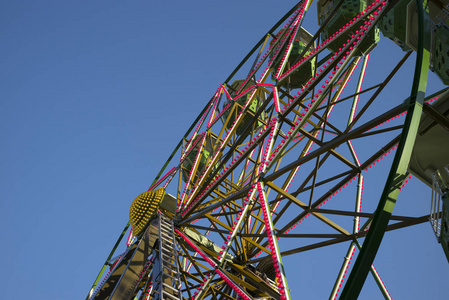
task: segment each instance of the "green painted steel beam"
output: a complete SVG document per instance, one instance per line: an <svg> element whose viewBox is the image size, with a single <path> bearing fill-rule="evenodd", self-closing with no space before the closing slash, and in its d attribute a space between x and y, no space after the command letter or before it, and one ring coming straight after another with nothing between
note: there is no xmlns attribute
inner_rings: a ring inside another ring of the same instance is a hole
<svg viewBox="0 0 449 300"><path fill-rule="evenodd" d="M87 296L86 295L86 300L90 298L99 282L107 266L109 261L113 256L123 237L128 229L130 225L129 221L125 226L122 232L111 251L105 262L102 267L93 284Z"/></svg>
<svg viewBox="0 0 449 300"><path fill-rule="evenodd" d="M359 295L378 250L397 200L400 188L406 177L407 168L409 163L421 116L425 93L429 66L430 52L430 24L428 14L422 0L416 0L418 11L418 32L419 42L418 46L414 77L412 88L411 95L407 102L408 107L407 114L398 148L376 211L370 229L355 263L342 292L340 299L357 299Z"/></svg>

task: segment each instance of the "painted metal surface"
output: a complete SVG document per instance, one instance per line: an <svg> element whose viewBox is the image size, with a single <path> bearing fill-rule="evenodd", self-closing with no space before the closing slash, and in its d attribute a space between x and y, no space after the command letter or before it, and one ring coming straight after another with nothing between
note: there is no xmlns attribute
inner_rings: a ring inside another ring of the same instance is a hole
<svg viewBox="0 0 449 300"><path fill-rule="evenodd" d="M362 288L380 245L387 226L394 209L401 186L405 180L408 166L419 126L426 89L430 57L430 26L428 14L423 6L422 1L417 0L418 12L419 41L415 68L415 75L410 97L407 102L408 107L407 114L397 151L382 194L367 236L364 242L360 253L350 274L347 282L341 294L341 299L357 299Z"/></svg>
<svg viewBox="0 0 449 300"><path fill-rule="evenodd" d="M170 261L176 268L168 272L175 279L160 279L164 267L158 251L153 251L154 260L150 258L151 249L147 249L139 279L131 294L138 299L161 297L164 283L176 290L171 296L186 299L295 299L302 288L288 275L296 268L286 263L290 258L311 251L345 243L343 264L339 260L328 298L356 299L365 279L370 271L384 298L391 298L372 262L385 232L428 222L427 212L417 216L392 215L399 189L408 176L407 168L424 103L425 85L429 62L428 39L420 43L412 92L402 99L384 99L395 79L412 57L410 51L384 67L385 72L369 72L376 49L363 58L363 43L369 40L379 21L398 1L375 1L320 41L324 29L338 12L344 1L336 2L319 29L305 40L301 47L303 51L290 59L297 38L312 1L301 1L266 34L231 75L220 85L173 152L152 184L150 191L161 187L176 196L170 196L170 205L161 205L159 214L165 214L173 228ZM362 186L371 184L367 178L376 163L390 172L377 210L362 210ZM312 65L316 66L303 83L297 84L292 81L295 75ZM123 275L130 260L127 255L113 270L114 277ZM358 248L360 252L345 286L345 275ZM388 154L397 151L391 166L384 163ZM160 228L149 244L163 240ZM138 237L126 249L134 249L143 240ZM339 289L344 285L343 295L339 295ZM368 85L363 79L370 76ZM363 245L358 241L365 238Z"/></svg>

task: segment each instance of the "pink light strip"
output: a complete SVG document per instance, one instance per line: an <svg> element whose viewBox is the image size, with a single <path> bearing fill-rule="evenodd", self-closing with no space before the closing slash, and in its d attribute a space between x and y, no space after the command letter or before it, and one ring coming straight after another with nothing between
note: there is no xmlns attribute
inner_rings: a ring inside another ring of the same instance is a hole
<svg viewBox="0 0 449 300"><path fill-rule="evenodd" d="M276 274L279 291L281 295L280 300L287 300L291 299L283 266L279 248L276 236L274 232L274 228L271 217L271 212L264 193L262 185L260 182L257 182L257 187L259 194L259 199L261 203L262 210L265 222L265 229L268 237L269 247L271 249L271 253L273 264Z"/></svg>
<svg viewBox="0 0 449 300"><path fill-rule="evenodd" d="M280 103L277 87L273 87L273 97L275 106L275 110L278 114L279 113L281 112Z"/></svg>
<svg viewBox="0 0 449 300"><path fill-rule="evenodd" d="M194 174L193 170L197 169L197 167L199 163L199 157L200 157L202 153L202 149L204 146L206 135L206 133L203 133L203 136L200 143L199 144L199 148L193 164L187 181L184 187L184 188L181 198L180 196L180 201L179 201L181 204L184 203L187 189L190 185L190 183Z"/></svg>
<svg viewBox="0 0 449 300"><path fill-rule="evenodd" d="M210 115L209 120L206 127L209 128L211 123L212 123L214 114L216 110L218 104L219 96L223 91L224 89L222 85L221 85L218 92L216 94L214 98L215 98L213 102L214 103L212 109L212 113Z"/></svg>
<svg viewBox="0 0 449 300"><path fill-rule="evenodd" d="M160 180L150 187L147 191L151 191L152 189L156 187L170 175L175 171L176 171L176 167L174 167L166 173Z"/></svg>
<svg viewBox="0 0 449 300"><path fill-rule="evenodd" d="M287 59L288 54L290 53L292 48L293 42L296 36L300 26L302 18L304 14L305 9L307 6L309 1L304 1L304 5L302 6L300 11L297 17L296 18L294 28L292 32L291 37L286 50L284 54L278 69L275 75L275 78L278 79Z"/></svg>
<svg viewBox="0 0 449 300"><path fill-rule="evenodd" d="M249 79L253 77L258 70L266 59L271 49L269 48L259 60L257 64L254 66L253 70L250 71L247 77L244 82L243 82L239 88L239 89L244 87L242 86L245 86ZM296 17L296 16L300 11L301 7L297 7L299 8L294 12L289 20L284 27L284 29L290 26L290 25ZM262 74L266 74L274 60L270 59L268 62L268 65L263 72L264 73ZM279 51L281 47L279 44L279 48L275 52L273 55L273 59L276 56ZM274 38L278 40L278 37Z"/></svg>
<svg viewBox="0 0 449 300"><path fill-rule="evenodd" d="M366 17L366 15L373 13L376 17L379 13L375 10L380 6L384 6L386 3L386 1L379 3L381 1L377 0L374 4L369 6L366 9L351 20L330 37L324 41L312 51L312 53L306 56L300 61L295 65L285 72L279 79L280 80L289 75L301 67L301 65L305 63L309 60L313 58L314 54L318 54L325 49L327 44L331 42L333 39L337 39L339 36L352 29L352 24L356 23L360 20Z"/></svg>
<svg viewBox="0 0 449 300"><path fill-rule="evenodd" d="M124 257L125 253L122 253L117 259L111 267L109 271L105 276L101 282L95 290L93 294L90 296L89 300L93 299L101 288L102 288L104 284L107 280L111 274L118 262Z"/></svg>
<svg viewBox="0 0 449 300"><path fill-rule="evenodd" d="M134 237L132 233L133 232L133 228L134 227L130 226L130 229L126 244L128 247L131 244L134 239Z"/></svg>
<svg viewBox="0 0 449 300"><path fill-rule="evenodd" d="M185 158L199 142L199 137L198 139L195 137L200 136L205 134L204 131L201 135L193 134L190 140L190 141L187 142L186 147L180 158L180 163L182 163L182 162Z"/></svg>
<svg viewBox="0 0 449 300"><path fill-rule="evenodd" d="M272 87L274 87L274 85L269 83L264 83L260 82L262 83L256 83L257 86Z"/></svg>

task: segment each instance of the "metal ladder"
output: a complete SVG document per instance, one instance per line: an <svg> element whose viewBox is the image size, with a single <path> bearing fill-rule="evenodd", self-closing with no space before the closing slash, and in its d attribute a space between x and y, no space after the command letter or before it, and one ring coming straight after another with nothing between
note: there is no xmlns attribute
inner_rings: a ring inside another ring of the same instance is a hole
<svg viewBox="0 0 449 300"><path fill-rule="evenodd" d="M182 300L181 285L177 253L175 241L174 228L173 220L165 216L160 212L158 213L159 223L159 243L157 259L154 264L154 273L153 277L155 281L152 299L156 299L163 300L167 299L172 300Z"/></svg>
<svg viewBox="0 0 449 300"><path fill-rule="evenodd" d="M432 175L433 180L432 189L432 193L430 215L430 219L429 217L430 222L438 241L440 242L441 232L442 228L443 210L443 205L442 196L446 191L448 187L440 173L437 169ZM449 165L444 168L447 174L449 175Z"/></svg>
<svg viewBox="0 0 449 300"><path fill-rule="evenodd" d="M444 26L449 19L449 3L442 8L440 13L436 16L436 20L440 21L438 22L440 23L434 25L442 25Z"/></svg>

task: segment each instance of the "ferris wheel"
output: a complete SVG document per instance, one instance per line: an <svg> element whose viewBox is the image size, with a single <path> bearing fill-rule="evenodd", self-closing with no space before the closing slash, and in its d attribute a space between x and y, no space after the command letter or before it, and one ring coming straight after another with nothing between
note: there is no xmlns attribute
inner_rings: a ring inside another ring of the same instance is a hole
<svg viewBox="0 0 449 300"><path fill-rule="evenodd" d="M301 265L292 264L296 258L319 252L333 257L337 244L339 253L334 269L325 271L334 279L327 285L329 299L357 299L367 276L372 276L384 298L392 298L373 263L385 233L429 221L449 260L449 199L446 193L449 181L449 118L449 26L449 1L429 1L424 7L421 1L400 0L382 1L344 1L320 0L316 3L304 0L295 5L254 47L232 73L217 89L169 157L149 189L132 202L129 220L85 299L298 299L305 288L293 275ZM412 174L433 189L429 212L424 210L420 216L394 215L393 211L400 191ZM311 5L317 5L318 30L309 33L303 22ZM429 68L437 74L443 83L438 91L425 93ZM386 42L400 55L386 55L378 49ZM396 78L407 72L407 83L398 87ZM369 187L378 191L367 196L362 192ZM117 251L123 244L125 251Z"/></svg>

